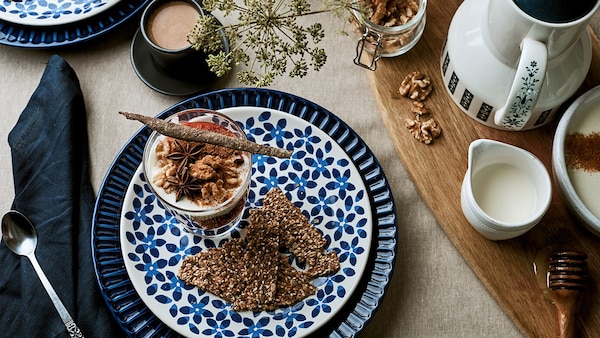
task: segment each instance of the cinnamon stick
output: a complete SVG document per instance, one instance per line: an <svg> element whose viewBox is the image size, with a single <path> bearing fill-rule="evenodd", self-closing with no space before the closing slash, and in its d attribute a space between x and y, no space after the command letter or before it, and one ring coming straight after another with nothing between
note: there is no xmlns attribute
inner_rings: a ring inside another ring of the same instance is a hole
<svg viewBox="0 0 600 338"><path fill-rule="evenodd" d="M208 143L251 153L282 158L291 158L292 151L266 145L258 144L248 140L242 140L215 132L190 127L170 122L160 119L134 113L126 112L118 112L129 120L135 120L140 122L152 129L163 135L187 141Z"/></svg>

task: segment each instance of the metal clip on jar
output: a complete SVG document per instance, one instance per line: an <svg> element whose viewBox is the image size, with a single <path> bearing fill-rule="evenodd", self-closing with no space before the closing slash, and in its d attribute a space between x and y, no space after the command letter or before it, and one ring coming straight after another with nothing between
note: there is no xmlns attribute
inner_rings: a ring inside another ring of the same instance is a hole
<svg viewBox="0 0 600 338"><path fill-rule="evenodd" d="M419 4L419 8L417 12L410 21L402 25L389 27L376 24L369 20L359 10L352 10L357 26L356 34L358 39L356 50L355 64L373 71L376 69L378 60L382 57L394 57L406 53L418 42L422 35L426 24L426 8L427 0L417 0ZM366 62L363 62L363 54L365 51L372 56Z"/></svg>

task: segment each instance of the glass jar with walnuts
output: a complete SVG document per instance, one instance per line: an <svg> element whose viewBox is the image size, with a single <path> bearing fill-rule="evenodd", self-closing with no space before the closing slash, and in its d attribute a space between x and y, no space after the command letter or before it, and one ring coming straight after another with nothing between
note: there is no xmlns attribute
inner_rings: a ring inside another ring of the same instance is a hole
<svg viewBox="0 0 600 338"><path fill-rule="evenodd" d="M423 33L426 22L426 10L427 0L357 0L358 9L353 10L352 28L358 39L354 63L358 65L372 70L376 70L376 62L382 57L393 57L404 54L416 45Z"/></svg>

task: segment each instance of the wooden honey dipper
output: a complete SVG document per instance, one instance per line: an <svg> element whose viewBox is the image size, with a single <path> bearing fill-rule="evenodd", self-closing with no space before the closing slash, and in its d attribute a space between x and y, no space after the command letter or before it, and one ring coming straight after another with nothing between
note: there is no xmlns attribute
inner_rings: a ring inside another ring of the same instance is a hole
<svg viewBox="0 0 600 338"><path fill-rule="evenodd" d="M550 296L556 308L556 338L572 338L576 337L576 317L578 310L587 281L587 254L573 250L561 250L551 252L548 267L548 286L550 289Z"/></svg>

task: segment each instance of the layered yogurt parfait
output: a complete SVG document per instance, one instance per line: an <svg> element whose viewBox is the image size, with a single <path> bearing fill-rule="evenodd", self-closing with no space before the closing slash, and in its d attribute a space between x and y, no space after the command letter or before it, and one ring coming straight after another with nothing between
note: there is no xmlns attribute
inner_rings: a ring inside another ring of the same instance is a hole
<svg viewBox="0 0 600 338"><path fill-rule="evenodd" d="M188 141L165 136L154 131L150 136L144 150L143 163L145 175L153 192L164 207L181 222L187 231L201 236L218 236L226 234L236 227L243 213L249 186L251 173L252 157L250 153L212 144ZM172 115L167 121L203 130L214 132L244 140L246 136L242 129L226 115L206 109L188 109Z"/></svg>

